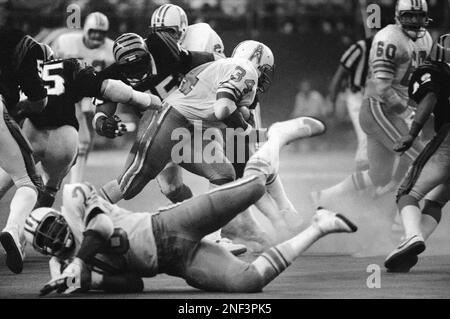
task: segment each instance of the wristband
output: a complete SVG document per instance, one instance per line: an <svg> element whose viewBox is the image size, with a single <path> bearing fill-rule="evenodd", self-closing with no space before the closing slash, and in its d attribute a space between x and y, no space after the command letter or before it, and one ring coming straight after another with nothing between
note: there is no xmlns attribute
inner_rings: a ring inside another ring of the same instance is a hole
<svg viewBox="0 0 450 319"><path fill-rule="evenodd" d="M101 112L97 112L99 113L96 113L92 121L92 125L95 130L96 126L96 122L98 118L102 117L106 117L106 118L108 117L105 113Z"/></svg>

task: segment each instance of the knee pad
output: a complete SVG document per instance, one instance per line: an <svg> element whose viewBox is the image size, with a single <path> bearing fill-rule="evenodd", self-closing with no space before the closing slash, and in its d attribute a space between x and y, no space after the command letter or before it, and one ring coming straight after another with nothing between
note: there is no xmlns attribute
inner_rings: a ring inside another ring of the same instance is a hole
<svg viewBox="0 0 450 319"><path fill-rule="evenodd" d="M410 195L404 195L399 198L397 202L399 211L401 211L404 207L409 206L415 206L419 208L419 204L417 199Z"/></svg>
<svg viewBox="0 0 450 319"><path fill-rule="evenodd" d="M422 210L422 214L430 216L435 219L437 223L440 223L442 214L442 208L446 205L444 205L440 203L429 200L425 200L424 208Z"/></svg>

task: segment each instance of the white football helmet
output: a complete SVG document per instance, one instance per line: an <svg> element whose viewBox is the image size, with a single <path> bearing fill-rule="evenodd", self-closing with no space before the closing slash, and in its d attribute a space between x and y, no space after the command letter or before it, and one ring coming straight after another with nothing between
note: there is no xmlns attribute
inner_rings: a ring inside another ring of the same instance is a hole
<svg viewBox="0 0 450 319"><path fill-rule="evenodd" d="M269 88L271 84L271 78L273 74L274 70L274 56L270 48L262 43L257 41L252 40L248 40L240 43L236 46L232 54L232 57L242 58L251 61L257 70L259 75L258 86L258 91L262 93L266 92Z"/></svg>
<svg viewBox="0 0 450 319"><path fill-rule="evenodd" d="M416 40L425 36L426 32L426 28L429 24L430 20L428 16L428 5L426 0L398 0L396 5L395 16L396 22L401 26L404 31L411 39Z"/></svg>
<svg viewBox="0 0 450 319"><path fill-rule="evenodd" d="M107 17L102 13L98 12L94 12L89 14L86 18L83 29L84 33L84 37L86 44L90 49L94 49L99 47L105 43L106 35L109 29L109 21Z"/></svg>
<svg viewBox="0 0 450 319"><path fill-rule="evenodd" d="M25 227L24 231L25 239L39 252L46 255L50 255L60 257L65 256L74 249L75 243L73 234L61 213L51 208L42 207L37 209L32 212L25 222Z"/></svg>
<svg viewBox="0 0 450 319"><path fill-rule="evenodd" d="M180 7L176 5L170 4L164 4L156 9L153 13L151 19L151 23L150 27L154 30L164 30L171 31L174 38L180 43L182 42L185 36L188 25L188 21L187 16L184 10Z"/></svg>

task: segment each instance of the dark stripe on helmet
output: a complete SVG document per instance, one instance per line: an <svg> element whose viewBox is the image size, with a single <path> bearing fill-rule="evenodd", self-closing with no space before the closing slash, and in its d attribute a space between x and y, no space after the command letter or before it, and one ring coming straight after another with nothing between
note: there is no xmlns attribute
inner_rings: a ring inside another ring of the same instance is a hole
<svg viewBox="0 0 450 319"><path fill-rule="evenodd" d="M120 53L116 60L119 61L125 56L130 55L137 52L142 52L146 53L146 51L141 48L135 48L133 49L127 50L126 52Z"/></svg>

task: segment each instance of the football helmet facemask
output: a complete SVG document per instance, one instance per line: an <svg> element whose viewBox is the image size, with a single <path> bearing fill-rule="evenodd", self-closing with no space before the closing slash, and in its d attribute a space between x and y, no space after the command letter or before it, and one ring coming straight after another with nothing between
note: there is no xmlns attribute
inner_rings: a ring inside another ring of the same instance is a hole
<svg viewBox="0 0 450 319"><path fill-rule="evenodd" d="M93 12L87 16L83 29L85 42L88 48L94 49L99 47L105 43L106 35L109 29L109 21L107 17L103 13L97 12Z"/></svg>
<svg viewBox="0 0 450 319"><path fill-rule="evenodd" d="M153 65L153 59L143 38L135 33L127 33L120 36L114 41L113 52L116 63L121 66L122 74L132 86L134 86L146 80L148 76L152 73Z"/></svg>
<svg viewBox="0 0 450 319"><path fill-rule="evenodd" d="M151 23L150 27L151 31L165 31L169 33L178 43L182 42L185 36L188 25L188 21L187 16L184 10L180 7L176 5L170 4L164 4L156 9L152 15L151 19Z"/></svg>
<svg viewBox="0 0 450 319"><path fill-rule="evenodd" d="M73 234L63 216L57 211L51 208L44 208L35 209L26 220L25 225L25 239L39 252L46 255L50 255L58 257L63 257L68 255L75 247L75 243Z"/></svg>
<svg viewBox="0 0 450 319"><path fill-rule="evenodd" d="M431 20L429 19L428 14L428 3L424 0L398 0L396 5L395 16L397 23L401 26L404 31L412 40L416 40L425 36L426 32L426 28Z"/></svg>
<svg viewBox="0 0 450 319"><path fill-rule="evenodd" d="M232 54L232 57L242 58L248 60L250 60L258 72L258 91L261 93L267 92L271 84L275 66L274 63L274 56L270 48L260 42L251 40L247 40L240 43L236 46Z"/></svg>

